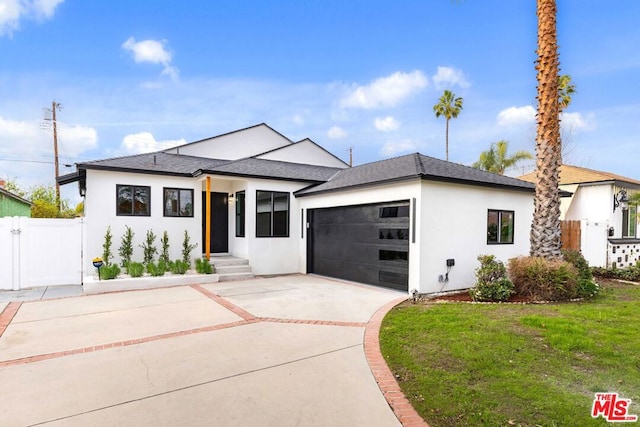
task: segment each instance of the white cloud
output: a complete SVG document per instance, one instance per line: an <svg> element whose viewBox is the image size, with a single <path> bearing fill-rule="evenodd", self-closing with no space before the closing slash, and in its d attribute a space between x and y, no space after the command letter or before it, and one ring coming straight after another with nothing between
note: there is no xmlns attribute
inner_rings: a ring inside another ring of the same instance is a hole
<svg viewBox="0 0 640 427"><path fill-rule="evenodd" d="M510 107L499 112L497 116L497 122L499 126L508 127L535 123L536 111L533 106L516 107Z"/></svg>
<svg viewBox="0 0 640 427"><path fill-rule="evenodd" d="M79 125L68 126L67 124L63 126L59 126L58 131L59 148L62 153L70 157L75 157L88 150L97 147L98 137L97 131L93 128Z"/></svg>
<svg viewBox="0 0 640 427"><path fill-rule="evenodd" d="M400 122L395 119L395 118L391 116L387 116L383 118L379 117L375 118L374 123L375 128L380 131L387 132L391 131L396 130L400 127Z"/></svg>
<svg viewBox="0 0 640 427"><path fill-rule="evenodd" d="M450 67L445 67L439 66L436 73L432 78L435 85L437 89L443 89L452 86L456 85L462 88L466 88L471 86L470 82L466 78L464 74L461 70Z"/></svg>
<svg viewBox="0 0 640 427"><path fill-rule="evenodd" d="M341 139L347 136L348 134L345 130L337 126L332 126L327 132L327 136L331 139Z"/></svg>
<svg viewBox="0 0 640 427"><path fill-rule="evenodd" d="M355 87L351 92L340 101L341 106L347 108L358 108L369 109L387 106L393 106L426 87L428 83L427 77L420 71L417 70L409 73L397 72L387 77L378 78L368 85Z"/></svg>
<svg viewBox="0 0 640 427"><path fill-rule="evenodd" d="M594 117L590 115L586 117L579 113L569 113L565 112L561 114L561 125L563 129L574 130L591 130L595 129Z"/></svg>
<svg viewBox="0 0 640 427"><path fill-rule="evenodd" d="M124 154L139 154L159 151L187 143L184 139L174 140L157 141L153 135L149 132L141 132L134 134L130 134L124 137L120 147L120 152Z"/></svg>
<svg viewBox="0 0 640 427"><path fill-rule="evenodd" d="M0 0L0 37L5 34L10 36L19 29L21 19L41 20L45 19L49 19L53 17L56 7L64 0Z"/></svg>
<svg viewBox="0 0 640 427"><path fill-rule="evenodd" d="M154 40L145 40L137 42L134 37L130 37L120 46L124 49L132 54L133 58L136 63L145 63L160 64L164 66L161 75L167 76L173 81L177 81L179 77L179 71L177 67L171 65L173 57L171 52L165 48L165 40L160 41Z"/></svg>
<svg viewBox="0 0 640 427"><path fill-rule="evenodd" d="M418 151L418 145L415 141L408 139L397 141L389 141L384 144L380 152L382 156L389 157Z"/></svg>

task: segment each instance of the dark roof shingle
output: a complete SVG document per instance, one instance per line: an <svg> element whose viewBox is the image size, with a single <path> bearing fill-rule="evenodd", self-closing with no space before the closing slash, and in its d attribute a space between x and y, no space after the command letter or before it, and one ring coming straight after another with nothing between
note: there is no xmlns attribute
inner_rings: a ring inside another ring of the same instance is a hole
<svg viewBox="0 0 640 427"><path fill-rule="evenodd" d="M417 153L407 155L386 160L379 161L341 170L327 182L319 185L301 190L296 192L296 196L303 196L332 191L337 191L349 188L418 178L431 180L456 182L486 186L493 186L506 187L529 191L533 191L534 186L530 183L513 178L496 174L422 155Z"/></svg>

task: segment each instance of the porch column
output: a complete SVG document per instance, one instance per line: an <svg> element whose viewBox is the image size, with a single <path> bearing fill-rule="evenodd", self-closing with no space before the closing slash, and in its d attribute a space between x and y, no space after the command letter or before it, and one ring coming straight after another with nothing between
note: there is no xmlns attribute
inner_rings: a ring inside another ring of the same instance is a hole
<svg viewBox="0 0 640 427"><path fill-rule="evenodd" d="M205 220L205 256L208 262L210 259L211 221L211 180L210 176L206 176L206 202L205 213L206 211Z"/></svg>

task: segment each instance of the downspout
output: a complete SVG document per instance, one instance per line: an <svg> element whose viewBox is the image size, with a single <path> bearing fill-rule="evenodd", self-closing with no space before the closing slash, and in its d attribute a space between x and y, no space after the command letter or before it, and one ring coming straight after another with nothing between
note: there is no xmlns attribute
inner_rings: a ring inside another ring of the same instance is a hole
<svg viewBox="0 0 640 427"><path fill-rule="evenodd" d="M205 256L208 262L210 259L210 245L211 235L210 237L211 229L211 193L210 195L211 187L211 180L210 176L206 176L206 203L205 210L206 214L205 221Z"/></svg>

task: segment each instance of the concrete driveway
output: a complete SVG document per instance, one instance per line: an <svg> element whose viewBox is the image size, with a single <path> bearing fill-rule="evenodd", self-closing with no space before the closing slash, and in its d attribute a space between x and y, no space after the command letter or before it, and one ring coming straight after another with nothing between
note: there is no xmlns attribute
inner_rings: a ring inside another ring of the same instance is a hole
<svg viewBox="0 0 640 427"><path fill-rule="evenodd" d="M39 301L8 303L0 316L0 415L3 426L47 425L59 426L398 426L403 418L405 399L393 386L389 373L374 350L365 352L365 334L373 345L377 342L377 327L365 333L367 325L380 321L384 310L407 295L395 291L302 275L294 275L243 281L126 292ZM393 412L386 400L397 398Z"/></svg>

